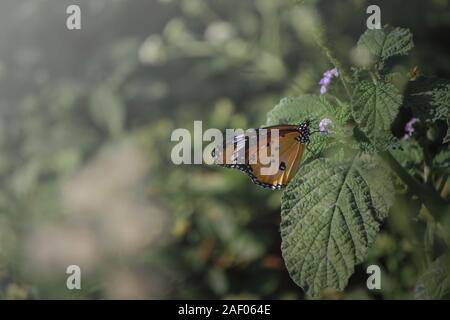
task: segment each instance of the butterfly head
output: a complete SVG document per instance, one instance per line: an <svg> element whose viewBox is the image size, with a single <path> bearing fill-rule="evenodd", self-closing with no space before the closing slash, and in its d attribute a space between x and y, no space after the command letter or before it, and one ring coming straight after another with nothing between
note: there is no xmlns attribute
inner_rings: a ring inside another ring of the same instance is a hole
<svg viewBox="0 0 450 320"><path fill-rule="evenodd" d="M298 129L297 129L300 133L299 142L304 144L309 142L310 130L309 131L310 121L308 120L306 120L304 121L298 125Z"/></svg>

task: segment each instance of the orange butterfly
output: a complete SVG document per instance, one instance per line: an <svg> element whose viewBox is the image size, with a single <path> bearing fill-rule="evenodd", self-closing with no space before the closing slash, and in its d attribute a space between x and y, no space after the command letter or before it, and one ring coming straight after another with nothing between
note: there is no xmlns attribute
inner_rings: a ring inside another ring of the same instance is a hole
<svg viewBox="0 0 450 320"><path fill-rule="evenodd" d="M225 167L238 169L249 175L252 181L256 184L263 187L273 189L280 189L286 186L289 181L294 177L299 167L301 159L303 155L306 143L308 143L310 133L309 128L310 122L307 120L298 125L280 125L272 126L260 129L249 129L253 132L241 133L226 138L223 144L217 146L212 152L214 163Z"/></svg>

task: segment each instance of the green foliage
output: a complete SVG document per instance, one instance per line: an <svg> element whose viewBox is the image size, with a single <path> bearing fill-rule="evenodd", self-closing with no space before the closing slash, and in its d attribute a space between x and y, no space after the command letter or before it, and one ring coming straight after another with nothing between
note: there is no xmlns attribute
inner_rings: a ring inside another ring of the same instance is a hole
<svg viewBox="0 0 450 320"><path fill-rule="evenodd" d="M450 118L450 83L448 81L446 85L439 88L434 89L430 94L431 98L431 105L432 109L431 113L434 121L440 119L445 120Z"/></svg>
<svg viewBox="0 0 450 320"><path fill-rule="evenodd" d="M447 121L447 126L448 126L446 134L443 140L443 143L449 143L450 141L450 121Z"/></svg>
<svg viewBox="0 0 450 320"><path fill-rule="evenodd" d="M298 97L282 99L277 106L268 113L267 118L266 125L273 125L281 123L300 123L306 119L310 119L312 127L318 128L320 119L328 118L335 122L343 124L348 117L347 108L338 104L332 105L324 96L310 95L303 95ZM336 143L328 139L322 135L316 134L310 137L311 142L306 150L303 162L307 162L311 159L316 157L327 148Z"/></svg>
<svg viewBox="0 0 450 320"><path fill-rule="evenodd" d="M389 83L378 81L376 83L369 81L362 81L356 86L352 100L352 114L360 129L366 134L369 139L378 144L380 139L383 139L390 134L391 125L395 118L402 102L401 97L395 86Z"/></svg>
<svg viewBox="0 0 450 320"><path fill-rule="evenodd" d="M432 300L446 298L450 293L450 261L448 255L444 255L439 257L434 261L433 261L429 267L422 276L418 279L415 290L415 298L423 300Z"/></svg>
<svg viewBox="0 0 450 320"><path fill-rule="evenodd" d="M310 295L319 296L324 288L344 289L357 264L364 262L380 228L394 202L394 194L403 192L403 184L407 185L407 190L420 198L423 202L425 212L436 213L449 205L437 194L447 178L444 168L449 155L444 152L423 156L423 139L418 138L419 143L412 141L414 127L403 122L405 136L404 141L399 141L394 135L404 100L421 122L449 119L449 105L448 86L445 81L427 81L425 86L422 77L408 82L404 99L385 63L390 58L397 55L406 55L413 47L412 36L408 29L386 27L380 30L367 30L358 41L359 50L367 49L373 56L373 66L365 68L354 68L350 83L340 72L346 92L353 92L351 96L328 94L324 96L302 95L297 98L284 98L267 116L268 124L287 123L298 123L307 118L312 119L312 130L317 130L320 119L329 118L334 123L326 135L322 134L319 139L312 137L310 144L316 152L312 158L308 154L294 180L289 184L282 197L282 214L281 231L283 256L291 278ZM411 175L416 175L417 169L437 155L433 168L437 176L442 175L439 189L422 186ZM426 228L425 246L429 247L434 237L434 221ZM427 288L428 278L435 276L433 271L418 284L421 293L432 290ZM332 57L331 50L320 43L328 57ZM398 176L402 182L391 180L393 174ZM397 160L389 153L393 147ZM338 63L333 57L331 63Z"/></svg>
<svg viewBox="0 0 450 320"><path fill-rule="evenodd" d="M398 55L406 55L413 47L412 34L408 29L400 28L385 27L382 29L368 29L360 38L358 42L358 47L367 49L374 58L378 61L383 62L389 58Z"/></svg>
<svg viewBox="0 0 450 320"><path fill-rule="evenodd" d="M297 123L311 117L314 132L323 116L333 120L329 134L313 134L294 185L287 187L299 208L308 206L297 193L303 190L300 180L305 169L325 166L325 173L337 172L331 183L349 173L339 203L348 205L350 185L371 193L354 195L377 207L363 209L381 230L371 246L358 237L358 259L353 251L344 260L356 264L366 251L362 266L346 265L336 283L321 270L309 291L327 299L412 299L417 278L448 249L450 224L444 209L428 212L420 193L396 176L380 159L387 147L404 170L421 186L435 190L448 202L449 179L448 124L439 105L431 104L443 98L430 94L444 87L405 78L408 70L416 66L425 73L449 79L450 65L444 37L435 31L449 29L448 1L388 1L383 2L383 20L397 26L413 23L418 50L411 57L397 54L407 50L409 40L397 43L390 38L397 34L409 39L407 31L372 31L385 42L381 51L373 42L374 55L361 43L356 51L354 45L365 28L365 8L372 3L367 0L350 1L230 0L128 1L78 0L82 13L82 30L68 31L64 23L67 1L0 0L0 299L153 299L304 299L306 294L288 275L303 258L292 247L292 259L286 259L288 271L280 254L280 192L260 190L239 172L204 165L176 166L170 160L172 130L179 128L192 129L193 120L203 120L203 129L259 127L274 104L280 106L270 114L269 123ZM350 95L361 81L395 85L404 102L387 132L399 139L395 144L389 139L379 139L386 147L375 146L354 120ZM66 290L66 266L78 263L82 269L82 291ZM381 290L366 290L366 264L378 264L382 269ZM318 82L324 71L336 66L344 76L332 79L327 95L319 96ZM387 218L375 220L375 212L386 217L384 180L393 185L395 197ZM403 140L404 124L413 116L420 118L411 137ZM321 188L336 194L326 182L316 190L330 203L330 197ZM360 212L353 209L342 213L355 219ZM408 104L409 98L422 99L426 104ZM329 259L342 268L342 260L330 255ZM328 284L345 290L319 290ZM341 241L349 236L333 229ZM316 37L325 24L333 27ZM322 256L327 246L309 256ZM343 221L335 213L334 227ZM293 231L289 239L304 239ZM371 185L359 184L363 176ZM314 43L320 37L322 49ZM409 96L404 90L422 95ZM313 176L305 184L318 181ZM338 66L333 63L349 57Z"/></svg>
<svg viewBox="0 0 450 320"><path fill-rule="evenodd" d="M108 133L114 136L120 134L123 127L125 118L123 105L119 97L112 92L112 90L103 86L98 88L94 91L90 100L90 114L94 122L100 127Z"/></svg>
<svg viewBox="0 0 450 320"><path fill-rule="evenodd" d="M300 123L307 118L315 121L316 126L321 118L330 117L334 118L334 110L337 108L329 103L325 97L314 95L304 95L294 98L285 98L267 114L267 125L273 125L281 123Z"/></svg>
<svg viewBox="0 0 450 320"><path fill-rule="evenodd" d="M355 157L352 161L340 163L323 160L317 160L304 166L283 194L281 231L283 255L293 280L313 296L317 296L323 288L331 287L343 290L354 271L354 266L364 261L369 247L373 244L381 223L386 216L393 199L393 187L383 168L375 166L364 158Z"/></svg>
<svg viewBox="0 0 450 320"><path fill-rule="evenodd" d="M405 93L405 105L411 108L414 114L421 119L429 121L446 120L450 118L450 82L447 80L421 76L412 81L409 81Z"/></svg>

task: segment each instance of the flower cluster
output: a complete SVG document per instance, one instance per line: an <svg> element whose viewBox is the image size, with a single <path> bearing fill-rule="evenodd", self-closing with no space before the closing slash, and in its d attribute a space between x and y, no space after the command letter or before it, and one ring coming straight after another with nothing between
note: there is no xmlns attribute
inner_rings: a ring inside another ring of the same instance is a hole
<svg viewBox="0 0 450 320"><path fill-rule="evenodd" d="M414 117L413 116L406 124L404 130L405 132L404 139L407 139L413 135L414 129L413 125L418 122L419 122L419 119Z"/></svg>
<svg viewBox="0 0 450 320"><path fill-rule="evenodd" d="M331 124L333 122L330 119L326 118L325 118L321 120L319 124L319 129L321 134L326 134L328 133L327 126Z"/></svg>
<svg viewBox="0 0 450 320"><path fill-rule="evenodd" d="M336 68L335 68L325 71L322 78L319 82L320 88L320 94L322 95L326 93L327 91L327 86L328 86L330 82L332 77L338 77L338 72Z"/></svg>

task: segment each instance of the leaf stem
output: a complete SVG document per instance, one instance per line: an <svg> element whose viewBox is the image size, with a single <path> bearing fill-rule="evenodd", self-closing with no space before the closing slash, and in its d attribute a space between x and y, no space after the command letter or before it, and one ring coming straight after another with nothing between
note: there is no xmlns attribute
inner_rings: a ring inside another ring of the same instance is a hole
<svg viewBox="0 0 450 320"><path fill-rule="evenodd" d="M375 76L374 72L370 71L369 74L370 75L372 80L375 85L376 85L378 81L376 75Z"/></svg>

